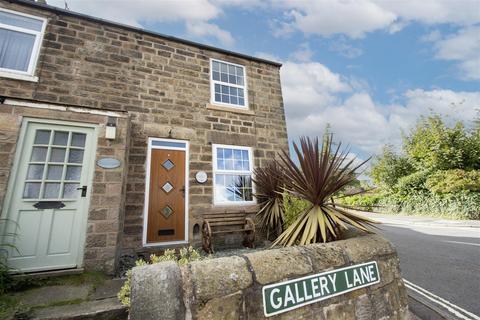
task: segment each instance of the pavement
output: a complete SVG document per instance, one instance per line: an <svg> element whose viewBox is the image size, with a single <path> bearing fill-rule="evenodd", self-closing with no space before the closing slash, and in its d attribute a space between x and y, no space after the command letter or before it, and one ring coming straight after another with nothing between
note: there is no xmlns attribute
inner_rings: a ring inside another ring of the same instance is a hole
<svg viewBox="0 0 480 320"><path fill-rule="evenodd" d="M402 272L409 293L411 310L421 319L445 319L480 320L480 221L464 221L439 219L427 217L388 215L366 213L364 214L382 223L380 232L396 246L399 255Z"/></svg>
<svg viewBox="0 0 480 320"><path fill-rule="evenodd" d="M15 294L17 298L21 312L13 316L16 319L43 319L41 320L54 319L83 319L81 320L91 319L116 320L127 319L127 314L126 310L119 302L117 298L117 294L123 284L124 280L118 279L109 279L98 285L87 284L77 285L60 285L46 286L27 290Z"/></svg>

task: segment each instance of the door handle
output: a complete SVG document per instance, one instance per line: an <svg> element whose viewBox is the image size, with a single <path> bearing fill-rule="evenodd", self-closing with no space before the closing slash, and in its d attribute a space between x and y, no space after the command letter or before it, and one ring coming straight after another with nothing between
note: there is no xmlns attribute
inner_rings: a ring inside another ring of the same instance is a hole
<svg viewBox="0 0 480 320"><path fill-rule="evenodd" d="M180 190L182 193L183 197L185 197L185 186L183 186Z"/></svg>
<svg viewBox="0 0 480 320"><path fill-rule="evenodd" d="M86 197L87 191L87 186L85 185L81 187L76 188L78 189L76 190L82 190L81 195L81 197Z"/></svg>

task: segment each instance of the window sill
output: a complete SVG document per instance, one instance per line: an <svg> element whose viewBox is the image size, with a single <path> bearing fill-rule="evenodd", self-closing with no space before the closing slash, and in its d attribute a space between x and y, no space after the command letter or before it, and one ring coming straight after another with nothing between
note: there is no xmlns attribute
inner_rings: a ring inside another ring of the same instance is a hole
<svg viewBox="0 0 480 320"><path fill-rule="evenodd" d="M0 71L0 77L3 78L8 78L18 80L20 80L32 82L38 82L39 78L36 76L27 75L4 71Z"/></svg>
<svg viewBox="0 0 480 320"><path fill-rule="evenodd" d="M212 110L229 112L242 114L251 115L255 115L255 112L249 109L245 108L241 108L231 107L213 104L207 103L206 105L206 109L208 110Z"/></svg>

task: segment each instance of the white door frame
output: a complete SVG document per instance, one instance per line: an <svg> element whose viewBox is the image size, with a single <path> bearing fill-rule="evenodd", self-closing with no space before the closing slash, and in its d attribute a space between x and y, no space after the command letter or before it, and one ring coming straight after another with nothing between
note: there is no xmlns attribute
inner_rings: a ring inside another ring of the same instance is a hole
<svg viewBox="0 0 480 320"><path fill-rule="evenodd" d="M146 169L145 198L144 199L143 222L143 234L142 241L143 247L155 247L168 246L180 244L187 244L188 242L189 231L188 227L189 217L189 175L189 141L163 138L157 138L149 137L148 141ZM185 151L185 208L184 212L185 218L184 240L171 241L152 243L147 243L148 212L149 206L150 176L151 154L152 149L174 150ZM183 143L186 147L158 146L153 145L154 141L178 143Z"/></svg>
<svg viewBox="0 0 480 320"><path fill-rule="evenodd" d="M22 120L20 131L18 136L14 159L7 187L4 204L0 217L4 218L8 218L8 213L10 209L15 186L17 182L18 168L22 151L24 147L27 130L29 124L34 123L60 125L89 128L93 129L93 136L92 149L94 152L87 161L91 161L92 167L87 174L87 182L88 190L86 198L85 197L86 204L83 208L84 212L82 221L79 227L81 228L79 242L79 246L77 261L77 268L83 267L83 262L87 227L88 217L88 213L90 205L93 178L95 169L95 161L98 137L98 125L90 123L84 123L60 120L55 120L34 118L24 117ZM6 231L7 225L3 224L2 235Z"/></svg>

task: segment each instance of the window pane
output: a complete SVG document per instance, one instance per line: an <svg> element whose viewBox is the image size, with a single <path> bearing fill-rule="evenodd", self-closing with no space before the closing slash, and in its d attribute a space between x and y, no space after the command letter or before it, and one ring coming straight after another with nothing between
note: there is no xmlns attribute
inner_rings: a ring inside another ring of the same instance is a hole
<svg viewBox="0 0 480 320"><path fill-rule="evenodd" d="M28 198L35 199L39 197L39 195L41 183L26 183L25 186L23 196L23 198Z"/></svg>
<svg viewBox="0 0 480 320"><path fill-rule="evenodd" d="M219 70L223 73L227 73L227 68L228 70L227 64L223 63L219 64L221 65L221 70Z"/></svg>
<svg viewBox="0 0 480 320"><path fill-rule="evenodd" d="M229 75L229 83L236 84L236 77L233 75Z"/></svg>
<svg viewBox="0 0 480 320"><path fill-rule="evenodd" d="M231 149L224 149L224 158L227 159L233 159L233 150Z"/></svg>
<svg viewBox="0 0 480 320"><path fill-rule="evenodd" d="M49 144L51 130L36 130L35 141L34 139L34 144Z"/></svg>
<svg viewBox="0 0 480 320"><path fill-rule="evenodd" d="M229 103L229 96L224 94L222 96L222 102L225 103Z"/></svg>
<svg viewBox="0 0 480 320"><path fill-rule="evenodd" d="M66 183L65 182L63 189L63 193L62 198L71 199L76 197L78 193L77 187L78 189L79 185L80 184Z"/></svg>
<svg viewBox="0 0 480 320"><path fill-rule="evenodd" d="M60 187L60 183L45 183L44 195L43 198L50 199L58 198L59 196Z"/></svg>
<svg viewBox="0 0 480 320"><path fill-rule="evenodd" d="M80 178L82 167L80 166L67 166L67 170L65 180L80 180Z"/></svg>
<svg viewBox="0 0 480 320"><path fill-rule="evenodd" d="M231 87L230 88L230 94L236 96L237 94L237 90L238 92L237 88Z"/></svg>
<svg viewBox="0 0 480 320"><path fill-rule="evenodd" d="M233 74L234 76L235 72L235 66L231 65L228 65L228 72L229 74Z"/></svg>
<svg viewBox="0 0 480 320"><path fill-rule="evenodd" d="M0 11L0 23L6 24L9 25L28 29L36 31L42 31L43 21L36 19L15 14L7 12Z"/></svg>
<svg viewBox="0 0 480 320"><path fill-rule="evenodd" d="M31 161L34 161L43 162L46 160L47 148L48 147L33 147L32 152Z"/></svg>
<svg viewBox="0 0 480 320"><path fill-rule="evenodd" d="M215 94L215 101L220 102L221 102L221 94Z"/></svg>
<svg viewBox="0 0 480 320"><path fill-rule="evenodd" d="M222 148L217 148L217 158L219 159L223 159L224 157L224 149Z"/></svg>
<svg viewBox="0 0 480 320"><path fill-rule="evenodd" d="M48 167L47 176L47 180L61 180L62 178L63 169L63 165L49 165Z"/></svg>
<svg viewBox="0 0 480 320"><path fill-rule="evenodd" d="M86 134L80 133L72 133L72 137L71 146L80 147L84 147L85 145L86 138Z"/></svg>
<svg viewBox="0 0 480 320"><path fill-rule="evenodd" d="M215 71L214 71L212 75L213 80L217 80L216 81L220 80L220 73L219 73Z"/></svg>
<svg viewBox="0 0 480 320"><path fill-rule="evenodd" d="M241 67L236 67L236 75L239 76L243 76L243 68Z"/></svg>
<svg viewBox="0 0 480 320"><path fill-rule="evenodd" d="M216 61L212 61L212 65L213 71L219 71L219 63Z"/></svg>
<svg viewBox="0 0 480 320"><path fill-rule="evenodd" d="M244 96L244 90L242 89L238 89L238 96L241 98L245 97Z"/></svg>
<svg viewBox="0 0 480 320"><path fill-rule="evenodd" d="M242 80L245 78L241 77L237 77L237 84L243 86L244 85L244 81Z"/></svg>
<svg viewBox="0 0 480 320"><path fill-rule="evenodd" d="M219 84L215 84L215 92L220 93L221 93L221 85Z"/></svg>
<svg viewBox="0 0 480 320"><path fill-rule="evenodd" d="M34 35L24 33L0 28L0 68L2 68L20 71L27 72L33 50L35 39Z"/></svg>
<svg viewBox="0 0 480 320"><path fill-rule="evenodd" d="M228 82L228 75L224 73L221 73L220 75L221 77L221 81L224 82Z"/></svg>
<svg viewBox="0 0 480 320"><path fill-rule="evenodd" d="M239 171L243 170L243 165L241 160L239 160L235 159L234 162L234 170L239 170Z"/></svg>
<svg viewBox="0 0 480 320"><path fill-rule="evenodd" d="M249 155L248 150L242 150L242 159L248 161L249 159Z"/></svg>
<svg viewBox="0 0 480 320"><path fill-rule="evenodd" d="M250 169L249 162L247 161L242 161L243 165L242 166L242 170L249 171Z"/></svg>
<svg viewBox="0 0 480 320"><path fill-rule="evenodd" d="M231 96L230 99L231 104L238 104L238 100L237 97L233 96Z"/></svg>
<svg viewBox="0 0 480 320"><path fill-rule="evenodd" d="M238 100L238 104L244 106L245 104L244 99L243 98L239 98Z"/></svg>
<svg viewBox="0 0 480 320"><path fill-rule="evenodd" d="M53 144L55 145L59 145L66 146L68 142L68 132L63 132L55 131L54 136Z"/></svg>
<svg viewBox="0 0 480 320"><path fill-rule="evenodd" d="M225 160L225 170L233 170L234 168L234 160L232 159L228 160Z"/></svg>
<svg viewBox="0 0 480 320"><path fill-rule="evenodd" d="M64 148L53 148L51 149L50 162L64 162L65 158L66 149Z"/></svg>
<svg viewBox="0 0 480 320"><path fill-rule="evenodd" d="M82 163L83 161L83 155L84 151L83 150L79 150L71 149L69 154L69 158L68 162L71 163Z"/></svg>
<svg viewBox="0 0 480 320"><path fill-rule="evenodd" d="M242 158L242 150L238 149L234 149L233 151L233 155L235 160L241 160Z"/></svg>
<svg viewBox="0 0 480 320"><path fill-rule="evenodd" d="M218 160L217 163L217 169L220 170L225 170L225 161L223 160Z"/></svg>
<svg viewBox="0 0 480 320"><path fill-rule="evenodd" d="M215 177L215 189L216 201L221 202L228 202L249 201L253 201L252 188L252 181L250 175L231 175L217 174Z"/></svg>
<svg viewBox="0 0 480 320"><path fill-rule="evenodd" d="M222 87L222 93L225 94L229 94L229 87L224 85L220 86Z"/></svg>
<svg viewBox="0 0 480 320"><path fill-rule="evenodd" d="M43 164L39 165L40 164L30 164L28 168L27 179L30 180L40 180L43 178L43 174L44 166Z"/></svg>

